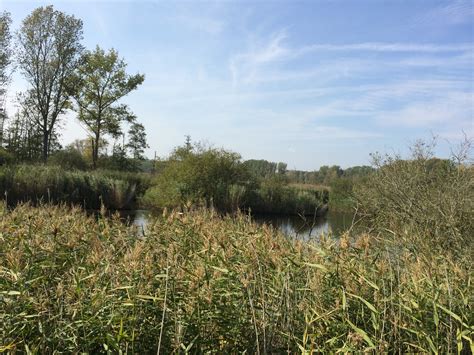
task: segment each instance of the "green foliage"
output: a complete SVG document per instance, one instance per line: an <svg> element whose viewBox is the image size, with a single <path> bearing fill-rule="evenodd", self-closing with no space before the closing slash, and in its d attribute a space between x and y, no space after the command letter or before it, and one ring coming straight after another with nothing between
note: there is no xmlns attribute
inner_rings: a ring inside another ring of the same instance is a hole
<svg viewBox="0 0 474 355"><path fill-rule="evenodd" d="M96 167L98 158L98 145L103 134L109 134L117 138L121 133L121 122L133 122L135 118L125 105L118 105L117 101L128 94L144 82L144 75L139 74L133 75L127 75L125 71L127 66L124 60L119 58L118 53L112 49L107 53L98 46L94 51L88 51L84 53L75 75L69 82L69 91L76 103L75 109L78 113L78 118L88 129L93 137L93 166Z"/></svg>
<svg viewBox="0 0 474 355"><path fill-rule="evenodd" d="M252 212L259 213L287 214L294 215L300 214L305 215L309 215L318 214L321 209L328 201L328 190L306 189L289 186L288 185L284 176L275 175L274 177L263 180L258 188L253 192L248 200L247 206Z"/></svg>
<svg viewBox="0 0 474 355"><path fill-rule="evenodd" d="M4 97L6 89L6 86L10 80L10 76L9 67L11 63L12 56L11 39L11 32L10 28L11 24L11 14L5 11L0 14L0 103L3 104ZM0 111L0 115L4 114L3 110L3 105L0 105L2 108ZM3 129L0 125L0 130ZM0 135L3 133L0 131ZM0 120L2 119L0 116Z"/></svg>
<svg viewBox="0 0 474 355"><path fill-rule="evenodd" d="M14 156L3 148L0 148L0 166L10 164L14 162Z"/></svg>
<svg viewBox="0 0 474 355"><path fill-rule="evenodd" d="M179 147L174 151L161 174L157 178L154 186L144 195L143 202L147 205L153 207L175 207L190 204L198 204L202 203L208 206L213 206L222 210L228 210L233 208L235 204L240 205L240 200L249 182L249 177L242 165L238 154L221 149L211 148L197 144L191 147ZM233 187L235 185L241 188Z"/></svg>
<svg viewBox="0 0 474 355"><path fill-rule="evenodd" d="M464 255L466 250L470 250L474 248L472 235L474 230L474 170L472 166L433 158L432 153L433 145L419 142L412 149L413 154L410 160L404 160L399 156L388 156L374 155L374 164L377 168L376 172L368 177L365 183L356 186L355 191L359 206L359 212L371 226L382 233L387 234L387 230L399 240L410 244L417 248L431 249L436 248ZM423 239L415 240L418 236Z"/></svg>
<svg viewBox="0 0 474 355"><path fill-rule="evenodd" d="M81 153L81 152L73 148L68 148L56 151L52 153L48 161L48 164L55 165L67 170L75 170L73 169L82 170L87 170L89 165L87 161Z"/></svg>
<svg viewBox="0 0 474 355"><path fill-rule="evenodd" d="M261 179L271 177L276 174L277 170L278 163L271 162L264 160L258 160L250 159L252 160L247 160L243 162L244 167L256 178Z"/></svg>
<svg viewBox="0 0 474 355"><path fill-rule="evenodd" d="M331 210L349 210L355 206L355 200L353 197L353 188L355 183L353 179L346 177L341 177L332 181L330 185L330 206ZM356 180L356 183L359 183L359 180Z"/></svg>
<svg viewBox="0 0 474 355"><path fill-rule="evenodd" d="M143 199L144 204L153 208L176 207L200 204L214 207L222 211L250 210L256 213L297 214L315 214L328 200L327 191L297 188L288 186L286 174L286 164L280 163L270 163L266 161L248 161L241 163L239 154L220 149L208 148L197 145L185 145L176 149L168 161L164 162L157 162L158 176L154 187L147 191Z"/></svg>
<svg viewBox="0 0 474 355"><path fill-rule="evenodd" d="M45 162L50 152L51 144L51 138L57 125L58 118L64 111L70 107L69 96L66 90L66 84L76 67L79 56L83 49L80 43L82 39L82 21L60 11L54 10L52 5L35 9L23 22L18 34L17 58L19 66L29 86L24 98L26 113L30 119L34 120L37 128L42 135L42 157Z"/></svg>
<svg viewBox="0 0 474 355"><path fill-rule="evenodd" d="M243 216L221 218L209 211L181 214L175 213L153 219L142 238L133 227L127 227L117 219L87 217L84 212L62 206L34 208L22 205L11 211L0 208L0 352L59 353L182 353L339 353L415 353L473 351L472 274L469 266L444 253L422 254L402 245L397 248L374 235L344 236L338 241L323 238L316 244L291 240L266 226L257 226Z"/></svg>
<svg viewBox="0 0 474 355"><path fill-rule="evenodd" d="M89 209L99 209L103 205L110 209L120 209L130 207L135 201L137 191L142 191L148 186L146 180L139 175L130 175L103 171L93 172L67 171L58 166L24 165L18 166L5 166L0 168L0 191L5 197L9 205L15 205L20 202L32 201L32 203L47 202L77 204ZM140 186L141 181L146 186Z"/></svg>
<svg viewBox="0 0 474 355"><path fill-rule="evenodd" d="M131 126L128 133L129 137L128 138L128 142L126 146L132 153L132 157L136 160L142 160L144 159L143 155L144 151L148 146L146 139L146 134L145 129L143 125L135 122Z"/></svg>

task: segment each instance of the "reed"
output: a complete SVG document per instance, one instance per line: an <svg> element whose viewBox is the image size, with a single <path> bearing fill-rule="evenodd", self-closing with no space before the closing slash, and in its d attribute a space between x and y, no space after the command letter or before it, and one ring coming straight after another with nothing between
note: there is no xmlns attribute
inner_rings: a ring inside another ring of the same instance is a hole
<svg viewBox="0 0 474 355"><path fill-rule="evenodd" d="M9 205L13 206L20 202L29 202L36 203L40 202L65 203L80 205L88 209L99 209L103 203L109 209L121 209L126 208L133 204L138 193L143 193L149 184L143 174L135 174L106 171L99 171L87 172L76 170L65 170L56 166L28 165L20 165L18 166L8 166L0 167L0 190Z"/></svg>
<svg viewBox="0 0 474 355"><path fill-rule="evenodd" d="M473 350L472 338L474 327L472 272L470 264L460 263L448 253L423 254L368 234L354 236L347 233L337 240L327 236L316 243L291 240L269 227L256 225L245 215L223 217L208 209L186 213L167 213L150 222L143 236L117 218L93 218L77 208L20 205L13 210L0 209L0 351L42 353L64 352L123 353L179 352L256 353L363 351L390 352L431 352L448 353Z"/></svg>

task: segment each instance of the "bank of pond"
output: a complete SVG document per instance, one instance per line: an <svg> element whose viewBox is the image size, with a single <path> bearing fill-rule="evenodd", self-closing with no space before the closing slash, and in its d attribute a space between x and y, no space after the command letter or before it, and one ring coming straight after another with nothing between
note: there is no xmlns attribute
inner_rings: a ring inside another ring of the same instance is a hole
<svg viewBox="0 0 474 355"><path fill-rule="evenodd" d="M11 166L0 166L0 190L9 207L22 202L39 203L64 203L81 206L86 209L99 209L103 207L110 210L131 210L139 208L158 210L165 208L189 208L193 206L202 206L215 208L222 212L251 211L258 214L302 215L324 215L328 207L329 191L325 189L305 189L274 181L252 182L225 184L209 181L205 187L195 186L191 183L177 183L172 186L160 185L159 174L123 172L103 170L88 171L66 170L58 166L30 165L15 165Z"/></svg>

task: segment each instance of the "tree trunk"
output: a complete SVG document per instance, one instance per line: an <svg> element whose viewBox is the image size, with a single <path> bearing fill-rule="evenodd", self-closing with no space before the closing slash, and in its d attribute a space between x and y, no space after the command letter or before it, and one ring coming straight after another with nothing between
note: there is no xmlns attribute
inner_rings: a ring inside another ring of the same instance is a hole
<svg viewBox="0 0 474 355"><path fill-rule="evenodd" d="M96 169L97 167L98 154L99 146L100 132L96 132L93 148L93 169Z"/></svg>
<svg viewBox="0 0 474 355"><path fill-rule="evenodd" d="M44 131L43 134L43 149L42 153L43 163L46 164L48 156L49 134L47 131Z"/></svg>

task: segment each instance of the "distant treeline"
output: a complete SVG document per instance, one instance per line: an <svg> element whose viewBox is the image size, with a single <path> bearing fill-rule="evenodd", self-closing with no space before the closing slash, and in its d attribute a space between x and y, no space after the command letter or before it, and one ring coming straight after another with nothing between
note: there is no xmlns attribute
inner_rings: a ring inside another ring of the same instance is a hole
<svg viewBox="0 0 474 355"><path fill-rule="evenodd" d="M257 176L264 178L279 174L279 175L283 175L287 178L289 183L310 184L316 184L329 186L336 178L355 178L364 177L373 172L375 168L368 166L356 166L344 169L337 165L329 166L322 166L317 170L312 171L294 170L287 170L287 164L282 162L272 162L265 160L256 160L252 159L244 162L244 165Z"/></svg>

